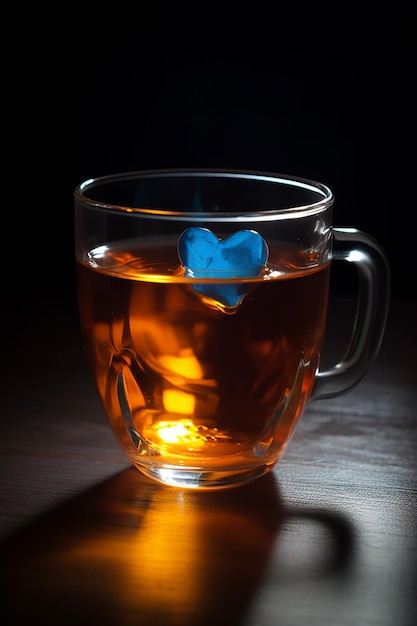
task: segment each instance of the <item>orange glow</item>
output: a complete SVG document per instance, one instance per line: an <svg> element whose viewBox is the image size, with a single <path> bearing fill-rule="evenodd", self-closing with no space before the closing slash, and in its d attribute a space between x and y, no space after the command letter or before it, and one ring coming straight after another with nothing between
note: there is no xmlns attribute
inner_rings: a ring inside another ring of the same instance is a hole
<svg viewBox="0 0 417 626"><path fill-rule="evenodd" d="M161 355L158 359L159 363L170 372L190 379L197 380L201 379L203 375L202 369L200 363L191 350L182 350L179 356L169 355Z"/></svg>
<svg viewBox="0 0 417 626"><path fill-rule="evenodd" d="M171 421L160 421L157 426L157 433L159 438L165 443L176 443L188 446L196 447L203 447L206 441L206 437L201 433L200 429L196 428L191 420L181 419L183 420Z"/></svg>
<svg viewBox="0 0 417 626"><path fill-rule="evenodd" d="M194 395L175 389L167 389L163 391L163 404L167 412L172 413L177 413L185 415L192 415L195 407L195 399Z"/></svg>

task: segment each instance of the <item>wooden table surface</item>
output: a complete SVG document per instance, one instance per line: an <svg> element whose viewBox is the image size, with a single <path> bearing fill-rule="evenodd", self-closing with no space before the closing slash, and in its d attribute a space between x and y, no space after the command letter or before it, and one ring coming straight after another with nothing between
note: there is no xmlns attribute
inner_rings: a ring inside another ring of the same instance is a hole
<svg viewBox="0 0 417 626"><path fill-rule="evenodd" d="M269 475L247 486L212 493L178 490L153 483L131 467L114 440L89 377L81 345L72 290L63 298L33 294L29 300L14 295L3 308L1 420L0 425L1 624L110 625L212 626L218 623L242 626L415 626L417 622L417 452L416 301L393 299L384 342L375 366L358 387L337 399L311 402L283 459ZM345 341L343 329L350 314L350 299L332 299L327 355L334 358Z"/></svg>

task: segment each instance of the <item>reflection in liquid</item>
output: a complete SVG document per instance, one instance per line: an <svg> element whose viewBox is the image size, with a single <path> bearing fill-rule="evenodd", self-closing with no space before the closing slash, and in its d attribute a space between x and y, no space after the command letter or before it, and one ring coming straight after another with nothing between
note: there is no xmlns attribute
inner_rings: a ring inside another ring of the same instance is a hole
<svg viewBox="0 0 417 626"><path fill-rule="evenodd" d="M283 509L272 473L244 487L215 492L184 491L161 486L148 480L131 468L50 514L28 529L7 541L2 553L7 555L7 567L2 569L11 617L10 623L20 623L25 619L42 619L43 623L80 624L91 621L106 625L150 624L203 626L216 623L220 616L231 623L239 624L250 607L256 593L268 573L272 556L283 580L288 572L289 579L320 576L346 565L348 555L343 553L346 543L332 517L304 512L293 515ZM315 544L320 547L314 552L300 551L300 539L306 531L306 524L315 527Z"/></svg>

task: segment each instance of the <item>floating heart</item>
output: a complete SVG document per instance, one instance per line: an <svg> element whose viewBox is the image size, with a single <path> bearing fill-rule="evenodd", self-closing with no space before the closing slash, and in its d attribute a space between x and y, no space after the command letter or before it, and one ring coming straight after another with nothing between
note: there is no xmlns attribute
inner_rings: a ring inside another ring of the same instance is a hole
<svg viewBox="0 0 417 626"><path fill-rule="evenodd" d="M250 284L238 281L222 283L231 279L248 278L255 278L260 276L265 267L268 255L268 247L260 234L251 230L245 230L237 231L222 241L215 234L208 229L199 227L193 227L184 231L180 236L178 242L178 253L180 261L185 271L184 276L193 278L216 279L217 283L193 283L193 289L202 295L215 301L226 307L237 307L252 288Z"/></svg>

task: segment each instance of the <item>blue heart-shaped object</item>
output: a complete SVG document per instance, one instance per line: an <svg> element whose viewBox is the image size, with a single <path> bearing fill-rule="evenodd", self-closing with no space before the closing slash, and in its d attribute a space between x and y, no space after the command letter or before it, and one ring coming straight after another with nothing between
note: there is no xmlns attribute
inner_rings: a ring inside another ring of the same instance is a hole
<svg viewBox="0 0 417 626"><path fill-rule="evenodd" d="M181 234L178 241L178 255L185 272L185 277L217 279L217 283L193 283L193 289L204 296L214 300L227 307L236 307L253 287L248 284L237 282L222 284L223 280L258 277L265 268L268 255L268 247L260 234L251 230L239 230L223 240L219 239L213 232L208 229L199 227L191 227Z"/></svg>

